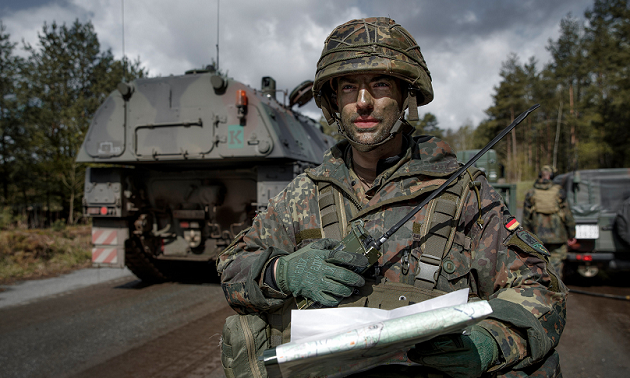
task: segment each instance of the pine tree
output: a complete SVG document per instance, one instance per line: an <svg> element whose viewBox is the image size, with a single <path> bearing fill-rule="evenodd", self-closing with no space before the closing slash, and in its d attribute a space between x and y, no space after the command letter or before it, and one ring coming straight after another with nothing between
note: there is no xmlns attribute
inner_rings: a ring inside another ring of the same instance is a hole
<svg viewBox="0 0 630 378"><path fill-rule="evenodd" d="M75 159L91 120L99 105L123 78L125 74L124 67L129 67L125 75L130 79L145 75L146 71L140 68L139 61L129 66L126 61L115 61L111 51L101 52L99 42L91 21L83 24L77 20L70 26L45 23L39 36L39 49L28 45L24 48L31 54L28 60L29 102L37 104L33 121L41 135L41 143L38 147L37 153L40 160L39 169L46 182L45 191L47 200L52 196L60 198L69 224L75 222L75 205L79 203L84 177L84 167L77 163Z"/></svg>

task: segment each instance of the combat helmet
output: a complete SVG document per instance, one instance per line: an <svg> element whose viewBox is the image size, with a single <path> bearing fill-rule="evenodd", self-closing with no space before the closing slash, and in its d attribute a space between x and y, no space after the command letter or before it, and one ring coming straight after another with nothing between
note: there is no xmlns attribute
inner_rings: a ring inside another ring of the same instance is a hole
<svg viewBox="0 0 630 378"><path fill-rule="evenodd" d="M317 105L322 111L329 125L337 122L340 133L345 136L339 119L337 105L330 86L330 79L351 74L363 74L368 73L389 75L397 78L408 85L401 88L406 95L400 116L401 119L405 109L409 107L409 120L413 121L418 120L417 107L433 101L433 92L430 73L416 41L407 30L390 18L382 17L351 20L334 29L325 41L323 50L317 65L317 69L313 87L313 93ZM390 139L401 128L400 121L391 131Z"/></svg>
<svg viewBox="0 0 630 378"><path fill-rule="evenodd" d="M544 165L539 173L539 177L542 177L543 173L544 172L548 172L550 175L550 177L552 180L555 176L557 172L557 170L554 166L550 165Z"/></svg>

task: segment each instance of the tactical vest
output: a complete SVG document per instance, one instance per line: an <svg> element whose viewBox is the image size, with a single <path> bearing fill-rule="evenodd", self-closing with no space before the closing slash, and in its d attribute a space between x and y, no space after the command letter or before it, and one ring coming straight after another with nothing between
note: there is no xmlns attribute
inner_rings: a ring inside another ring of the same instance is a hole
<svg viewBox="0 0 630 378"><path fill-rule="evenodd" d="M532 212L536 212L544 214L554 214L560 212L558 197L559 192L561 188L559 185L554 185L547 190L534 188L534 194L532 198L533 205L532 208Z"/></svg>
<svg viewBox="0 0 630 378"><path fill-rule="evenodd" d="M450 250L454 242L470 245L470 240L456 231L463 208L471 192L476 194L479 207L479 217L477 221L481 225L481 203L478 182L473 181L484 172L474 168L470 169L438 196L429 202L427 214L422 225L414 224L413 235L414 244L418 244L421 254L414 285L384 280L366 280L366 284L340 303L338 307L366 307L379 308L388 310L420 302L446 294L445 292L435 289L442 265L443 258ZM290 333L291 311L297 309L296 300L287 300L282 307L273 312L266 314L233 315L226 320L222 336L222 362L227 378L252 377L267 378L267 371L262 361L258 359L263 350L290 342ZM329 238L340 240L349 232L349 221L359 213L359 208L353 207L347 215L343 194L336 186L328 182L317 181L321 230L308 230L308 235L297 235L295 239Z"/></svg>
<svg viewBox="0 0 630 378"><path fill-rule="evenodd" d="M477 201L480 205L479 183L474 181L483 172L475 168L471 168L438 196L429 202L427 215L422 225L414 225L413 238L420 246L422 251L413 287L407 284L383 280L375 281L366 279L366 284L340 303L338 307L371 307L389 310L430 299L447 293L435 289L442 264L443 257L449 252L456 237L456 229L464 206L472 190L477 196ZM347 214L342 192L329 182L317 181L321 222L321 234L316 236L341 240L349 231L350 227L348 223L360 211L356 206L351 208L351 213ZM282 309L268 315L268 321L271 326L270 341L273 347L290 341L290 311L297 308L295 301L287 301ZM465 239L458 242L465 244ZM477 222L481 222L480 215Z"/></svg>

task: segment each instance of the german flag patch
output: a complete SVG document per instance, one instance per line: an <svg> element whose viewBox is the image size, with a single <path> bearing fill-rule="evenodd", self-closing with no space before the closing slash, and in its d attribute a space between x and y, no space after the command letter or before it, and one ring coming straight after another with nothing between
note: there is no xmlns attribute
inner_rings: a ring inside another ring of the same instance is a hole
<svg viewBox="0 0 630 378"><path fill-rule="evenodd" d="M506 229L510 231L514 231L520 224L516 219L517 218L512 218L508 220L508 221L505 225Z"/></svg>

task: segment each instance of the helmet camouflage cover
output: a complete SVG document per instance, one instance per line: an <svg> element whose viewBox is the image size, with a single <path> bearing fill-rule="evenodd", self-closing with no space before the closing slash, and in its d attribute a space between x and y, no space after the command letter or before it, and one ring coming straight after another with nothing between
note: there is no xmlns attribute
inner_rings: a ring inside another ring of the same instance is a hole
<svg viewBox="0 0 630 378"><path fill-rule="evenodd" d="M313 87L313 91L317 106L321 108L329 124L335 121L337 109L331 95L330 79L344 75L368 73L390 75L407 82L410 87L402 89L408 94L402 109L409 107L411 120L417 119L417 106L424 105L434 100L430 74L425 61L415 40L403 27L391 19L382 17L353 20L343 24L334 29L325 41L323 50L317 65L317 70Z"/></svg>

